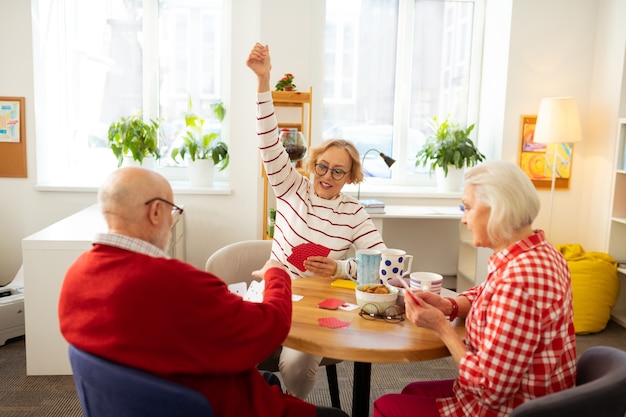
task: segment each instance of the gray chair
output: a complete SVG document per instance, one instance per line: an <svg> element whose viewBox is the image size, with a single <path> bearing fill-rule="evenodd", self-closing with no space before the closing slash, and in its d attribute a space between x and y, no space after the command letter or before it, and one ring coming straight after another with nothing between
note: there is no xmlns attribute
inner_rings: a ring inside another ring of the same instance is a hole
<svg viewBox="0 0 626 417"><path fill-rule="evenodd" d="M576 386L571 388L526 402L513 410L509 417L624 417L626 412L626 352L615 348L603 346L594 346L585 351L578 360Z"/></svg>
<svg viewBox="0 0 626 417"><path fill-rule="evenodd" d="M251 275L252 271L260 269L270 257L272 240L248 240L233 243L220 248L207 259L205 270L215 275L229 284L245 281L248 286L253 279ZM331 399L332 406L340 409L340 400L336 365L341 360L323 358L319 366L325 366ZM273 354L258 365L258 369L274 372L280 371L278 365L282 346L273 353Z"/></svg>
<svg viewBox="0 0 626 417"><path fill-rule="evenodd" d="M207 398L203 396L200 392L141 370L110 361L79 349L70 344L69 349L69 357L82 410L86 417L213 417L213 410Z"/></svg>

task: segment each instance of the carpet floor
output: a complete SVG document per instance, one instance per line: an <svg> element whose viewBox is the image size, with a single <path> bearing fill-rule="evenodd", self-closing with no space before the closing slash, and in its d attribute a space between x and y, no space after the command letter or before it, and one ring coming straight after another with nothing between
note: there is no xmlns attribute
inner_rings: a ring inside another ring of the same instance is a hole
<svg viewBox="0 0 626 417"><path fill-rule="evenodd" d="M82 417L81 411L72 376L26 376L25 338L21 337L8 341L4 346L0 346L0 417ZM413 381L452 378L456 377L456 368L451 358L447 358L423 362L395 364L372 364L371 398L372 402L383 394L399 392L405 385ZM577 336L577 348L580 355L591 346L602 345L615 347L626 351L626 329L611 321L603 332L594 334ZM353 376L353 362L343 361L337 367L342 409L350 414L352 397ZM320 368L317 384L307 400L317 405L330 406L330 400L324 368Z"/></svg>

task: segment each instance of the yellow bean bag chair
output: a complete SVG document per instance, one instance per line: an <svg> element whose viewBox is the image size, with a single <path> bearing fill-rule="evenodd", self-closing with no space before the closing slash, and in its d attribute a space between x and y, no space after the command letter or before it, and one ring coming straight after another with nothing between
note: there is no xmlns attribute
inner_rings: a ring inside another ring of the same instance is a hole
<svg viewBox="0 0 626 417"><path fill-rule="evenodd" d="M594 333L602 331L610 319L611 310L616 304L620 289L620 285L617 275L617 262L609 254L598 252L585 252L580 244L565 244L555 246L564 256L568 263L570 269L573 297L574 325L576 334Z"/></svg>

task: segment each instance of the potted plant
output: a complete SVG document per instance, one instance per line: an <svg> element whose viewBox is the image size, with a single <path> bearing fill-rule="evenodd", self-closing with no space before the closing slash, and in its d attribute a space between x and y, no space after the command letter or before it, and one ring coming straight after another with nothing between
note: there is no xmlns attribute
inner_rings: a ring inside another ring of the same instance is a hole
<svg viewBox="0 0 626 417"><path fill-rule="evenodd" d="M277 83L275 86L276 91L296 91L296 85L293 83L294 75L289 73L286 73Z"/></svg>
<svg viewBox="0 0 626 417"><path fill-rule="evenodd" d="M118 161L118 167L120 167L124 161L125 157L130 157L142 166L145 158L152 157L155 159L160 159L159 142L159 127L160 121L152 119L148 121L144 120L142 111L127 117L121 117L119 121L111 123L108 130L108 146L112 151Z"/></svg>
<svg viewBox="0 0 626 417"><path fill-rule="evenodd" d="M479 151L469 136L475 125L473 124L464 129L457 124L450 121L448 116L443 122L439 122L436 116L433 118L434 126L434 134L426 138L425 144L418 152L416 156L416 165L428 166L431 171L435 171L438 175L438 184L447 191L454 191L458 190L462 179L462 174L464 167L470 167L475 165L484 160L485 156ZM452 171L458 184L442 185L439 180L441 178L446 178Z"/></svg>
<svg viewBox="0 0 626 417"><path fill-rule="evenodd" d="M203 127L205 123L205 119L192 111L192 100L189 96L188 103L188 110L185 116L185 128L180 137L182 142L179 146L172 149L171 156L175 162L179 155L183 160L187 155L189 159L189 167L193 185L204 186L211 186L212 180L212 173L214 165L219 167L219 171L223 171L229 164L229 153L227 144L221 141L221 134L216 132L205 133ZM226 111L221 101L217 103L213 103L210 107L214 117L221 123L224 119ZM197 168L203 171L197 174L200 181L195 181Z"/></svg>

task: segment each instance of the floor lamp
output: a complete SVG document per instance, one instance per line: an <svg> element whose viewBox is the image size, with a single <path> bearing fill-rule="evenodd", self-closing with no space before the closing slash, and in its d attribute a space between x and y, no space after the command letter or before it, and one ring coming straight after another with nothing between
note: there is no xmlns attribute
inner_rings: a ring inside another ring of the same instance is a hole
<svg viewBox="0 0 626 417"><path fill-rule="evenodd" d="M372 149L367 150L364 154L362 160L362 168L364 167L365 159L368 153L372 151L377 152L384 161L388 168L392 168L391 167L396 161L392 158L377 150L372 148ZM360 200L360 190L361 184L360 181L358 187L357 200ZM364 168L363 171L365 171Z"/></svg>
<svg viewBox="0 0 626 417"><path fill-rule="evenodd" d="M553 156L551 166L551 188L547 234L547 238L551 238L550 234L552 221L553 204L556 178L558 174L557 165L558 144L576 142L582 140L579 116L575 99L571 97L553 97L551 98L544 98L541 100L534 133L533 141L536 143L553 144ZM550 165L546 159L546 164L549 168ZM545 156L548 157L547 151Z"/></svg>

